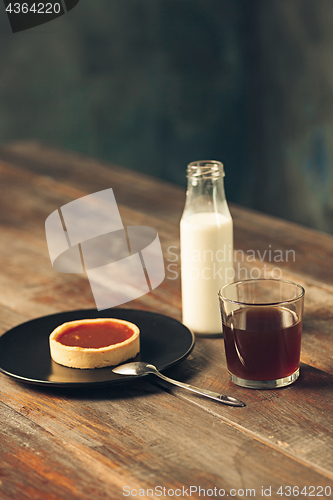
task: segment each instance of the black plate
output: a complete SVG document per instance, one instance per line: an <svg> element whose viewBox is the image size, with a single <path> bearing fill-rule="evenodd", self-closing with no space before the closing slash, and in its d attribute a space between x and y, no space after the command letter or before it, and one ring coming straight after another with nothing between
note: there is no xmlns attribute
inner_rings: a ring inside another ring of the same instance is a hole
<svg viewBox="0 0 333 500"><path fill-rule="evenodd" d="M133 361L144 361L152 363L161 371L179 362L189 355L194 346L194 336L183 324L167 316L145 311L126 309L109 309L104 311L90 310L82 310L59 313L35 319L19 325L8 331L0 338L0 371L5 374L19 381L34 384L56 386L72 386L113 384L122 382L138 376L125 376L112 373L112 367L84 370L64 367L54 362L51 358L49 348L49 335L56 327L65 322L82 319L104 317L112 317L129 321L135 323L140 329L140 352Z"/></svg>

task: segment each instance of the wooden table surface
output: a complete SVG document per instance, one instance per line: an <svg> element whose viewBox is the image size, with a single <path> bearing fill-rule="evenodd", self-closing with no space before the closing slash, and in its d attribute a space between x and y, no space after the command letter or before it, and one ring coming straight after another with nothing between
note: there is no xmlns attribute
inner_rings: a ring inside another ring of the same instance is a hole
<svg viewBox="0 0 333 500"><path fill-rule="evenodd" d="M306 288L300 379L285 389L256 391L236 387L228 379L222 338L197 338L194 349L187 359L165 373L181 381L232 395L246 402L246 408L229 407L163 384L153 377L136 380L125 385L83 389L52 389L19 383L0 373L0 451L0 500L60 499L191 498L282 498L333 497L333 237L325 234L239 207L231 206L235 230L235 244L240 273L263 272L295 281ZM157 289L125 306L165 314L181 320L178 249L179 245L179 222L185 199L184 189L131 171L74 153L54 149L31 142L3 145L0 149L0 333L33 318L63 311L96 307L88 281L83 275L57 273L51 266L45 238L45 220L49 214L64 204L87 194L112 187L125 225L147 225L156 229L160 237L166 265L166 279ZM278 251L280 256L279 263L271 257Z"/></svg>

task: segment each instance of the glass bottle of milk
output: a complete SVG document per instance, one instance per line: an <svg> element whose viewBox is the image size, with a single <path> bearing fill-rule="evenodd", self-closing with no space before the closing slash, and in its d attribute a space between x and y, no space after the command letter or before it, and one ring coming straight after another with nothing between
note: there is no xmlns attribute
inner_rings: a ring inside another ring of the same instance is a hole
<svg viewBox="0 0 333 500"><path fill-rule="evenodd" d="M233 223L225 197L224 186L224 168L221 162L208 160L193 162L188 165L187 172L188 183L185 206L180 225L181 267L182 297L182 308L183 322L194 334L207 335L221 335L222 327L218 296L219 289L226 284L233 281L234 276L233 259Z"/></svg>

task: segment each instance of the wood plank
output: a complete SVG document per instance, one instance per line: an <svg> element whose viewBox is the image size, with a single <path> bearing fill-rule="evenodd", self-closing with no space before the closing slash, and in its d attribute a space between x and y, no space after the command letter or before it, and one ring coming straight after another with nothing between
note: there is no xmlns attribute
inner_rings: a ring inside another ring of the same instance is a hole
<svg viewBox="0 0 333 500"><path fill-rule="evenodd" d="M5 186L10 186L1 193L1 203L0 224L4 227L0 244L3 272L0 277L3 293L2 299L4 304L12 308L19 307L21 311L32 316L46 314L66 309L70 309L95 307L91 291L86 276L58 273L52 269L48 253L45 236L45 219L52 211L77 197L84 196L85 192L63 188L57 183L53 183L49 186L41 183L39 177L28 172L22 175L20 170L0 162L0 172ZM120 206L120 210L125 224L144 225L148 224L155 228L158 223L158 219L149 217ZM163 249L168 245L171 226L158 231ZM175 301L172 292L165 288L166 292L163 298L164 303L162 309L166 311L165 301L167 294L170 301ZM41 308L39 314L36 310L36 306ZM80 305L76 300L80 296Z"/></svg>
<svg viewBox="0 0 333 500"><path fill-rule="evenodd" d="M160 391L144 381L138 381L125 388L115 387L82 391L44 391L40 389L29 388L25 391L12 381L6 379L2 396L16 411L47 431L54 438L66 443L66 447L76 449L78 455L89 456L93 464L97 462L106 469L116 474L124 484L128 481L143 488L154 487L158 485L173 489L195 485L207 489L216 487L228 490L235 488L255 488L258 493L262 486L276 490L282 485L314 486L321 485L333 487L333 475L318 467L309 466L298 460L293 460L286 449L263 441L261 437L231 425L229 419L231 414L239 413L240 420L244 409L224 407L220 415L202 411L199 406ZM197 491L192 497L200 498ZM266 469L269 463L269 477ZM121 498L119 492L114 498Z"/></svg>
<svg viewBox="0 0 333 500"><path fill-rule="evenodd" d="M269 257L271 254L271 264L295 275L300 275L333 286L333 269L331 256L333 248L333 236L298 225L287 221L262 214L251 210L233 206L232 213L235 225L235 248L243 251L245 260L249 255L249 250L253 250L263 256L266 249L265 262L269 262ZM282 262L273 259L284 258Z"/></svg>
<svg viewBox="0 0 333 500"><path fill-rule="evenodd" d="M89 500L93 499L100 500L107 498L119 498L119 493L130 481L124 482L111 467L105 468L103 464L89 457L89 459L74 446L61 436L56 437L28 418L29 411L27 405L21 414L1 403L0 410L2 418L1 431L0 496L2 500L29 500L34 497L40 500ZM130 482L131 488L139 488L138 484Z"/></svg>
<svg viewBox="0 0 333 500"><path fill-rule="evenodd" d="M172 392L181 398L191 402L224 419L244 431L252 434L275 447L279 448L303 463L308 463L319 467L329 474L333 474L333 432L332 428L333 404L330 396L333 388L333 376L304 364L301 365L301 375L297 382L286 388L274 390L249 390L234 385L228 378L222 339L197 339L195 348L191 356L178 366L171 369L166 372L171 377L191 384L234 396L247 404L243 412L230 412L227 416L224 408L204 398L199 398L180 389L172 388Z"/></svg>
<svg viewBox="0 0 333 500"><path fill-rule="evenodd" d="M113 187L119 203L148 215L154 214L162 220L172 222L178 227L185 200L185 188L105 162L100 161L69 151L60 151L36 142L22 142L0 147L0 158L12 162L12 164L48 177L45 182L54 180L84 191L89 187L91 192L108 187ZM235 248L243 251L246 257L249 250L259 251L262 256L266 250L265 262L269 261L269 252L282 251L284 256L286 251L291 250L295 251L295 258L283 263L283 268L296 273L305 274L310 278L333 284L333 269L327 255L331 254L333 246L333 237L319 231L312 230L296 224L231 204L231 210L235 225ZM97 175L91 176L93 170Z"/></svg>
<svg viewBox="0 0 333 500"><path fill-rule="evenodd" d="M185 195L184 188L115 165L89 158L73 152L56 150L34 142L24 142L0 147L0 158L8 159L15 164L40 174L50 176L55 180L80 189L86 190L88 185L95 190L102 189L111 182L120 203L147 214L155 213L161 219L169 220L178 225L184 205ZM331 235L327 235L284 220L262 214L252 210L231 205L236 228L235 235L236 248L246 250L252 249L259 250L262 255L264 251L275 250L295 250L296 259L288 262L294 267L298 264L303 273L310 270L303 267L302 258L305 254L311 273L317 273L317 279L322 276L327 282L327 271L330 280L332 280L332 268L325 261L325 256L327 251L331 252L333 239ZM97 171L99 175L91 176L91 170ZM325 265L325 272L322 271L321 265Z"/></svg>
<svg viewBox="0 0 333 500"><path fill-rule="evenodd" d="M179 366L169 370L169 374L174 378L213 390L233 395L246 402L248 406L243 411L238 413L209 401L183 392L182 390L172 389L175 394L186 401L190 401L201 408L224 419L227 411L229 415L226 420L231 425L235 425L247 433L251 433L258 438L286 451L292 456L303 462L314 465L327 473L333 472L333 436L331 426L333 411L330 395L333 385L333 377L322 372L303 365L300 380L290 387L274 391L254 391L243 389L233 385L228 379L222 339L197 339L196 346L191 356Z"/></svg>
<svg viewBox="0 0 333 500"><path fill-rule="evenodd" d="M0 158L15 166L19 166L26 171L30 171L57 182L91 193L104 189L112 187L114 191L117 202L127 206L133 210L137 210L149 214L154 214L163 220L174 222L183 209L185 197L185 189L176 185L141 173L71 151L56 149L37 142L17 142L0 147ZM184 180L185 178L186 166L184 166ZM131 196L134 189L136 196Z"/></svg>

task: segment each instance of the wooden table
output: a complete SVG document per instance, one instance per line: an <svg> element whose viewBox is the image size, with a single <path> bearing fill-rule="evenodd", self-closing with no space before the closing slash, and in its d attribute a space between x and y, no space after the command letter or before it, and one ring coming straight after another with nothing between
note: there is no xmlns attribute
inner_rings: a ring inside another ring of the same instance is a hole
<svg viewBox="0 0 333 500"><path fill-rule="evenodd" d="M159 383L155 378L140 379L124 385L84 389L51 389L19 383L0 373L1 450L0 471L0 500L54 499L189 498L220 498L226 496L238 498L333 497L333 270L332 261L333 237L239 207L231 206L235 229L235 249L243 274L257 268L270 274L281 272L283 277L301 283L306 289L305 315L300 378L295 384L280 390L258 391L243 389L232 384L228 379L222 339L197 338L194 350L186 360L166 372L174 378L216 391L231 394L247 403L245 408L229 407ZM184 189L122 168L79 155L28 142L7 145L0 148L0 263L0 324L1 332L30 319L66 310L95 307L88 280L80 275L58 273L52 269L46 245L44 223L49 214L66 203L89 193L112 187L125 225L150 225L158 231L163 249L166 267L166 279L157 289L125 306L165 314L181 320L180 299L179 262L174 260L179 246L179 222L185 198ZM283 260L278 263L269 258L269 250L282 252ZM256 250L256 261L250 262L248 249Z"/></svg>

